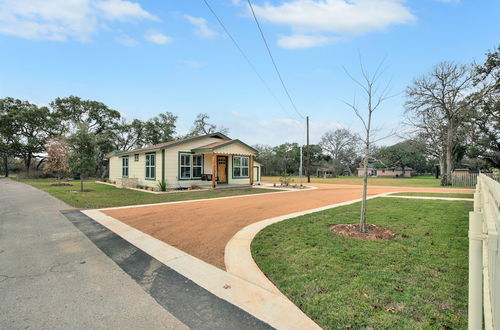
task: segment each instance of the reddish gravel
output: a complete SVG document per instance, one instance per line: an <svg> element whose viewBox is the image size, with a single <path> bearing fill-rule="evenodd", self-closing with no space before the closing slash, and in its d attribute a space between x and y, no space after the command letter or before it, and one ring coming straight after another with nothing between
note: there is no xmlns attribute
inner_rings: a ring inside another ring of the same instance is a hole
<svg viewBox="0 0 500 330"><path fill-rule="evenodd" d="M250 195L245 197L199 201L174 204L156 205L141 207L105 210L104 213L207 262L220 268L224 269L224 250L227 243L235 233L244 227L252 223L269 218L361 198L362 186L346 185L314 184L319 189L287 193ZM409 191L416 192L457 192L470 193L474 191L466 189L460 190L452 189L371 186L368 190L368 196L389 192Z"/></svg>

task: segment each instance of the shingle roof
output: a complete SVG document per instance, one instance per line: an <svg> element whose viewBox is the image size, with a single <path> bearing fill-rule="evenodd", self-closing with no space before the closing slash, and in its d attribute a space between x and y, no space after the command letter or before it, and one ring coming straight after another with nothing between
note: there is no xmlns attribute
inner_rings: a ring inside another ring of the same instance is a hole
<svg viewBox="0 0 500 330"><path fill-rule="evenodd" d="M235 140L224 140L226 141L215 142L202 146L200 146L193 149L213 149L211 148L217 147L230 143Z"/></svg>
<svg viewBox="0 0 500 330"><path fill-rule="evenodd" d="M183 139L175 140L161 143L149 146L138 148L128 151L114 151L106 156L110 157L116 155L122 155L131 154L139 152L142 152L150 150L155 150L167 148L167 147L199 139L210 137L217 137L222 139L225 141L231 141L227 136L221 133L215 133L199 136L195 136Z"/></svg>

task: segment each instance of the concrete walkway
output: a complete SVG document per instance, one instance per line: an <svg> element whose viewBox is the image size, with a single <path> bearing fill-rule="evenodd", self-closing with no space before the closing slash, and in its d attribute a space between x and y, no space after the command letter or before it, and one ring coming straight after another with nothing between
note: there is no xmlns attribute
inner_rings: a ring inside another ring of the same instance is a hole
<svg viewBox="0 0 500 330"><path fill-rule="evenodd" d="M55 198L30 186L5 179L0 179L0 329L87 329L152 328L182 329L187 327L163 308L113 262L93 244L58 211L69 207Z"/></svg>

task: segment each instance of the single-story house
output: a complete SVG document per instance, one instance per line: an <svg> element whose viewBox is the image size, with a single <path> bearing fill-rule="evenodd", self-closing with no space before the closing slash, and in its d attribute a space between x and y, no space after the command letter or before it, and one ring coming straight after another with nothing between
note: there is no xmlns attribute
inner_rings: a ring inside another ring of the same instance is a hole
<svg viewBox="0 0 500 330"><path fill-rule="evenodd" d="M168 188L185 188L193 186L210 186L214 188L218 185L252 185L260 181L261 173L261 165L253 159L257 150L237 139L232 139L220 133L206 135L171 141L127 151L115 151L109 154L109 181L123 187L145 186L155 188L159 188L159 182L165 182Z"/></svg>
<svg viewBox="0 0 500 330"><path fill-rule="evenodd" d="M406 166L404 170L400 167L389 167L381 169L376 169L372 167L370 163L368 170L368 175L370 176L381 177L404 177L408 178L412 176L412 168L407 167ZM364 176L364 169L362 168L358 168L358 176L361 176L360 177Z"/></svg>

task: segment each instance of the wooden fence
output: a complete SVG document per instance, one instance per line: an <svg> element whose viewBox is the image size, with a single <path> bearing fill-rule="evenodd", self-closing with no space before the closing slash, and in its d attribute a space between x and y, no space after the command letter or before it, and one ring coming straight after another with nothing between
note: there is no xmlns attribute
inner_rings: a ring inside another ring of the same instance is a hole
<svg viewBox="0 0 500 330"><path fill-rule="evenodd" d="M479 173L473 173L475 172L470 173L464 172L452 172L452 178L451 182L452 186L474 186L477 184L477 180ZM499 181L500 179L500 175L496 174L488 173L481 173L497 181Z"/></svg>
<svg viewBox="0 0 500 330"><path fill-rule="evenodd" d="M476 190L474 197L474 211L470 212L469 223L469 291L468 322L469 329L482 329L484 320L484 329L500 329L500 213L499 209L500 201L500 183L495 179L484 174L478 174Z"/></svg>

